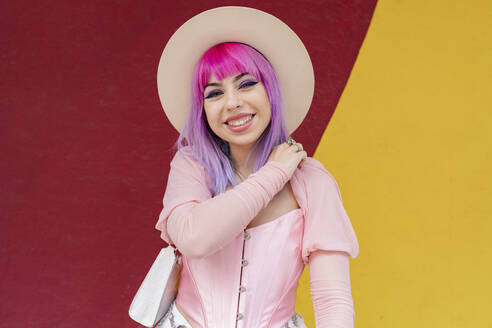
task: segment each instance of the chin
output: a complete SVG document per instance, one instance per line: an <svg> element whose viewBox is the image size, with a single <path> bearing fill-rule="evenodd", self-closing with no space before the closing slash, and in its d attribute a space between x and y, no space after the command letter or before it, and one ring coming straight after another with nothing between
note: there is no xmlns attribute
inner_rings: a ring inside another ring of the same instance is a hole
<svg viewBox="0 0 492 328"><path fill-rule="evenodd" d="M228 138L227 140L225 139L230 145L243 146L253 145L258 139L260 137L243 136L238 136L240 137Z"/></svg>
<svg viewBox="0 0 492 328"><path fill-rule="evenodd" d="M241 146L245 146L252 145L256 142L257 139L253 139L255 140L242 140L240 141L236 140L232 140L228 141L229 145Z"/></svg>

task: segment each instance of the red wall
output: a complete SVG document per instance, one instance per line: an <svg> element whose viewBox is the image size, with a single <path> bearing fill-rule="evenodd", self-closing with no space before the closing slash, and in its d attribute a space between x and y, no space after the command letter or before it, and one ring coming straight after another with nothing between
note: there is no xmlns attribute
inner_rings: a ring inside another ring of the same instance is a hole
<svg viewBox="0 0 492 328"><path fill-rule="evenodd" d="M367 30L376 1L250 1L140 1L17 1L0 2L0 148L0 226L1 232L0 327L137 327L126 314L132 297L163 243L154 227L160 208L172 152L170 148L177 136L161 109L156 88L156 72L159 59L166 41L182 22L201 11L221 5L244 5L267 11L285 21L304 41L312 59L315 71L316 88L311 112L293 137L312 155L338 101Z"/></svg>

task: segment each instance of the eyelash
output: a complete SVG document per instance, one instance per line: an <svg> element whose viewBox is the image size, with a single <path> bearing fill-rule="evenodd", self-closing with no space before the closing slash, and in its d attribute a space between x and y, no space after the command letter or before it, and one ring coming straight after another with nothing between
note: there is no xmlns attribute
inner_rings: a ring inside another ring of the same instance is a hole
<svg viewBox="0 0 492 328"><path fill-rule="evenodd" d="M255 81L250 80L246 81L244 83L240 84L239 88L247 87L251 87L257 84L259 82Z"/></svg>
<svg viewBox="0 0 492 328"><path fill-rule="evenodd" d="M239 85L239 89L252 87L258 83L258 81L254 81L248 80ZM221 93L221 91L216 90L212 90L205 98L205 99L209 99L215 97L216 95Z"/></svg>

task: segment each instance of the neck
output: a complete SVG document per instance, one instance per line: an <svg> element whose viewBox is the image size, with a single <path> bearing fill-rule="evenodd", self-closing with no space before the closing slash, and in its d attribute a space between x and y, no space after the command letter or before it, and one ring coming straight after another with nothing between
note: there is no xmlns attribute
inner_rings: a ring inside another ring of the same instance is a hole
<svg viewBox="0 0 492 328"><path fill-rule="evenodd" d="M253 169L255 154L251 155L247 164L246 159L249 152L253 146L253 144L249 145L230 145L230 152L233 163L236 171L240 173L240 180L247 178L251 173Z"/></svg>

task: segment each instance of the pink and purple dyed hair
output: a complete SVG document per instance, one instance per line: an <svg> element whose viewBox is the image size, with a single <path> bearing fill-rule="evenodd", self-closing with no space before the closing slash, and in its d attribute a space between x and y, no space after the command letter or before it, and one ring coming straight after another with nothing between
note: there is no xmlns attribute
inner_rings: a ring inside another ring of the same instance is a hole
<svg viewBox="0 0 492 328"><path fill-rule="evenodd" d="M210 188L214 196L224 191L228 185L236 186L237 182L234 175L235 169L231 160L228 143L217 136L211 129L207 121L203 108L204 96L203 97L204 87L208 82L212 73L220 80L228 76L246 72L254 76L264 84L271 106L271 119L270 123L249 152L248 157L256 151L253 172L257 171L266 163L272 149L277 145L286 141L288 137L288 131L285 124L283 102L280 87L274 69L266 58L255 49L245 44L233 42L217 44L206 51L197 64L192 81L191 100L191 106L186 123L177 141L178 150L188 145L196 158L203 166L210 176L211 182Z"/></svg>

